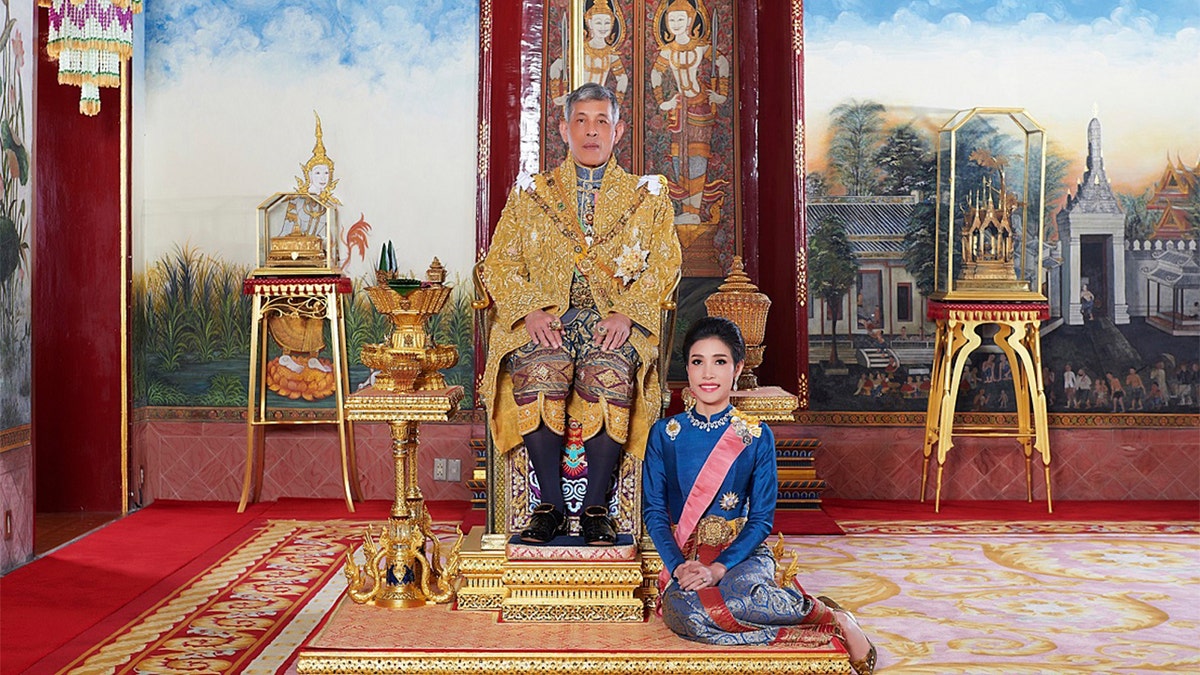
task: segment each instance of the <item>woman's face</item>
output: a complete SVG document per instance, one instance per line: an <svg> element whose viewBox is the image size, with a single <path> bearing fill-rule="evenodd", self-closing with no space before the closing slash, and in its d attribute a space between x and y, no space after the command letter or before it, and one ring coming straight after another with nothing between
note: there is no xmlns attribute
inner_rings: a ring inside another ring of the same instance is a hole
<svg viewBox="0 0 1200 675"><path fill-rule="evenodd" d="M613 26L613 17L608 14L594 14L588 22L588 28L594 38L601 39L605 39L611 34Z"/></svg>
<svg viewBox="0 0 1200 675"><path fill-rule="evenodd" d="M312 193L321 193L329 183L330 173L330 169L328 165L324 164L316 164L309 170L309 191Z"/></svg>
<svg viewBox="0 0 1200 675"><path fill-rule="evenodd" d="M667 23L669 31L676 36L686 35L690 22L688 12L681 10L676 10L668 13L667 18Z"/></svg>
<svg viewBox="0 0 1200 675"><path fill-rule="evenodd" d="M728 404L734 383L742 370L744 363L735 363L731 355L732 351L723 341L715 337L710 337L695 341L690 350L686 369L690 389L697 402L696 411L708 415L720 412Z"/></svg>

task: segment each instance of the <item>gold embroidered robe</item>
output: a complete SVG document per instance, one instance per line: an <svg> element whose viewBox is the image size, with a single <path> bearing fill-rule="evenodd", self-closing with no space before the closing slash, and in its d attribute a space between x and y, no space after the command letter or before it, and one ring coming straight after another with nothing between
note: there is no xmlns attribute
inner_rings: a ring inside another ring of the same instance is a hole
<svg viewBox="0 0 1200 675"><path fill-rule="evenodd" d="M504 357L532 340L524 326L524 316L538 308L561 316L568 308L572 276L577 267L587 276L598 313L603 317L614 311L628 316L635 324L629 339L640 356L626 449L641 459L650 427L662 409L657 364L662 299L680 271L681 249L673 223L674 211L663 176L638 177L628 174L611 158L603 177L593 216L594 233L591 246L586 243L578 222L575 164L570 158L553 171L532 176L532 183L514 187L508 198L483 265L484 282L495 303L486 366L480 391L487 407L494 443L505 453L524 442L517 428L517 407L513 397L511 380L503 365ZM581 420L589 413L586 403L570 392L566 414ZM657 195L647 183L658 183Z"/></svg>

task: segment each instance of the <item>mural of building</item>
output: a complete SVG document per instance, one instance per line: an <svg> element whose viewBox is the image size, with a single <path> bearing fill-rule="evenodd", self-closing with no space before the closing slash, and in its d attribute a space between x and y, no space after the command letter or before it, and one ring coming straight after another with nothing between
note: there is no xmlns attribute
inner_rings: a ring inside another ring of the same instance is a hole
<svg viewBox="0 0 1200 675"><path fill-rule="evenodd" d="M889 357L908 365L913 362L930 364L933 348L921 339L927 329L925 318L924 300L913 277L904 265L905 238L913 208L917 203L917 196L823 196L810 198L806 207L808 222L813 225L834 216L844 224L859 266L857 281L839 308L838 330L853 337L858 364L869 369L887 367ZM815 297L809 304L810 363L827 359L831 321L830 310Z"/></svg>
<svg viewBox="0 0 1200 675"><path fill-rule="evenodd" d="M1130 294L1136 298L1135 313L1146 317L1147 323L1172 335L1200 336L1200 251L1198 247L1198 234L1200 226L1200 162L1189 168L1177 159L1168 162L1145 209L1153 226L1148 239L1129 242Z"/></svg>
<svg viewBox="0 0 1200 675"><path fill-rule="evenodd" d="M1129 324L1129 312L1126 295L1125 218L1105 171L1101 147L1101 126L1098 119L1093 118L1088 125L1088 150L1085 172L1057 218L1062 264L1057 267L1057 275L1051 277L1051 292L1068 325L1080 325L1094 318L1104 317L1116 324Z"/></svg>

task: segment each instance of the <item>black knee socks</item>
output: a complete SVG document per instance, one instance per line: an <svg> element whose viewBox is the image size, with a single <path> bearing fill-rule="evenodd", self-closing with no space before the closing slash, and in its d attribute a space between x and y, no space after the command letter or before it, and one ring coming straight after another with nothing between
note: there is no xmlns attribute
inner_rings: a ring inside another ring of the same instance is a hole
<svg viewBox="0 0 1200 675"><path fill-rule="evenodd" d="M527 453L541 489L541 502L553 504L562 514L566 512L561 483L561 471L563 447L563 437L556 434L543 424L534 431L524 436Z"/></svg>
<svg viewBox="0 0 1200 675"><path fill-rule="evenodd" d="M587 466L587 474L588 480L583 507L596 506L608 506L608 492L612 479L613 473L619 461L622 446L605 433L601 432L584 443Z"/></svg>

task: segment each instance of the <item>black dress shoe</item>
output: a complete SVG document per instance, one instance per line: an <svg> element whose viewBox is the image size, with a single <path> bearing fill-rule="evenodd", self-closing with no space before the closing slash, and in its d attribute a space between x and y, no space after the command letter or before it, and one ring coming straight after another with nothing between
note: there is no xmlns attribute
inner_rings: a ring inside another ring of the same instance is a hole
<svg viewBox="0 0 1200 675"><path fill-rule="evenodd" d="M590 506L585 509L580 519L582 536L586 543L592 546L610 546L616 543L617 535L613 523L606 508L602 506Z"/></svg>
<svg viewBox="0 0 1200 675"><path fill-rule="evenodd" d="M546 543L558 536L567 532L567 520L565 515L552 504L544 503L537 506L531 516L528 525L520 534L520 539L525 542L536 543Z"/></svg>

